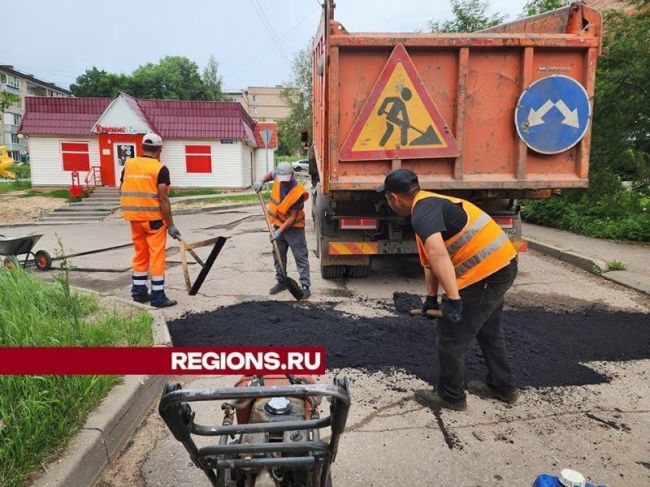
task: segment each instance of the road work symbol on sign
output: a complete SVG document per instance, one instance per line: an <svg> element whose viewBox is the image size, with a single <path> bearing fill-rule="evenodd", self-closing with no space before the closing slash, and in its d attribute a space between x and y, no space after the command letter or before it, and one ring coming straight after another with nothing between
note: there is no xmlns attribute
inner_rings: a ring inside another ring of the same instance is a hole
<svg viewBox="0 0 650 487"><path fill-rule="evenodd" d="M382 71L363 108L357 117L339 155L342 160L395 159L456 157L461 153L458 144L427 91L411 60L403 46L398 45L393 51Z"/></svg>
<svg viewBox="0 0 650 487"><path fill-rule="evenodd" d="M554 75L543 78L532 83L521 95L515 113L515 121L519 137L530 149L543 154L554 154L566 151L577 144L583 137L587 130L591 115L591 107L587 92L581 84L572 78L561 75Z"/></svg>

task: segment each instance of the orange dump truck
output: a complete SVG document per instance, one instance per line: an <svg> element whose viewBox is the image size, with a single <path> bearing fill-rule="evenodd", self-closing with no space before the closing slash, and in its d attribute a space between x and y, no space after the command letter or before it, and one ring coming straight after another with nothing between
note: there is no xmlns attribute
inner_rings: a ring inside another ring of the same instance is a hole
<svg viewBox="0 0 650 487"><path fill-rule="evenodd" d="M516 241L521 235L518 199L548 197L555 189L587 187L592 107L597 59L601 48L601 13L581 3L533 17L525 18L476 33L350 33L334 17L334 3L330 0L323 5L323 14L312 48L313 92L313 141L309 154L313 191L313 215L318 237L317 247L323 278L365 277L373 255L416 253L415 242L409 222L393 214L375 189L390 170L402 167L417 172L422 188L471 200L490 213Z"/></svg>

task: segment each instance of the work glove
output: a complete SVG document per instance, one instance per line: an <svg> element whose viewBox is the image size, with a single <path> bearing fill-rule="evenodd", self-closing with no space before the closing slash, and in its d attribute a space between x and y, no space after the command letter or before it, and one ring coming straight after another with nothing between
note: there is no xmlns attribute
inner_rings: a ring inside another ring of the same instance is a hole
<svg viewBox="0 0 650 487"><path fill-rule="evenodd" d="M461 321L462 317L462 303L461 299L451 299L446 296L443 296L440 308L441 310L443 319L445 319L453 323L457 323Z"/></svg>
<svg viewBox="0 0 650 487"><path fill-rule="evenodd" d="M175 239L179 240L181 236L181 234L180 232L175 225L173 225L168 228L168 232L169 236Z"/></svg>
<svg viewBox="0 0 650 487"><path fill-rule="evenodd" d="M255 182L253 186L254 190L259 193L261 190L264 184L263 182L258 180L258 181Z"/></svg>
<svg viewBox="0 0 650 487"><path fill-rule="evenodd" d="M282 233L278 228L277 230L275 230L271 239L272 242L278 240L280 237Z"/></svg>
<svg viewBox="0 0 650 487"><path fill-rule="evenodd" d="M427 316L427 311L430 310L439 310L440 308L438 303L437 296L433 296L427 295L423 304L422 309L422 314L423 316Z"/></svg>

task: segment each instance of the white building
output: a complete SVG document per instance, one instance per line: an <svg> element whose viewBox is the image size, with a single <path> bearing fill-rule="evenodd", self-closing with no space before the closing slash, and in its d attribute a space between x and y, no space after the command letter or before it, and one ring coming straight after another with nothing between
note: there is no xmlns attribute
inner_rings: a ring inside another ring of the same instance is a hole
<svg viewBox="0 0 650 487"><path fill-rule="evenodd" d="M62 98L26 97L25 114L19 132L27 138L31 161L32 187L70 187L74 171L78 174L83 185L85 179L101 178L101 185L117 186L125 160L142 151L140 145L143 133L156 132L165 140L160 160L169 168L173 187L186 188L210 187L239 189L250 186L254 181L273 168L274 153L277 146L277 125L273 122L255 122L238 102L159 100L141 100L122 93L115 98ZM270 131L268 158L263 139L263 131Z"/></svg>

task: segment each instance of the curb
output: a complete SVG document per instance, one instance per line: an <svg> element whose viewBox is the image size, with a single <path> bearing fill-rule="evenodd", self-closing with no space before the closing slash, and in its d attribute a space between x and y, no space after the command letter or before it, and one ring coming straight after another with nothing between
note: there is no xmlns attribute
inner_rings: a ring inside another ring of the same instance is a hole
<svg viewBox="0 0 650 487"><path fill-rule="evenodd" d="M35 487L59 487L93 485L101 473L126 443L160 395L164 385L168 380L169 376L126 376L121 383L114 386L96 409L88 417L84 425L66 448L58 460L55 460L48 465L43 475L31 484ZM97 295L122 306L147 309L153 316L152 333L154 346L171 346L171 339L163 313L144 305L137 305L129 301L110 296L106 296L91 290L75 287L75 289Z"/></svg>
<svg viewBox="0 0 650 487"><path fill-rule="evenodd" d="M580 268L588 272L599 275L606 273L609 269L607 265L604 261L583 256L572 251L566 250L528 238L525 238L530 248L543 254L557 259Z"/></svg>
<svg viewBox="0 0 650 487"><path fill-rule="evenodd" d="M254 203L246 202L248 203L234 204L230 205L212 206L201 207L176 210L173 210L173 215L188 215L219 210L224 210L249 207L258 206L259 203Z"/></svg>

